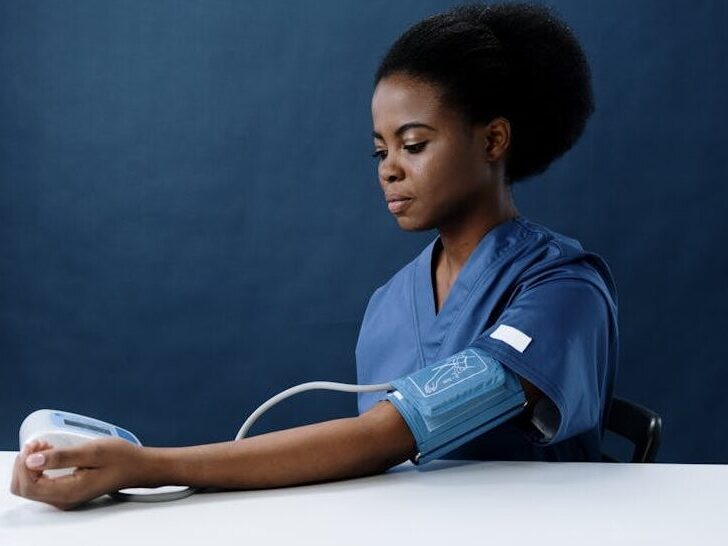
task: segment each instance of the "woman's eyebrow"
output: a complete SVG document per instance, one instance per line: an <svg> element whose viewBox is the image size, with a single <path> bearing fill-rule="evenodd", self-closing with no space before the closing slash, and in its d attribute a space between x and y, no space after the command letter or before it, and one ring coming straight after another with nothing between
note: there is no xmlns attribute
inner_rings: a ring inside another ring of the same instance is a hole
<svg viewBox="0 0 728 546"><path fill-rule="evenodd" d="M418 122L408 122L399 127L395 132L395 136L399 137L408 130L415 128L425 128L433 131L437 131L436 129L426 124ZM382 136L378 133L375 130L372 134L375 139L384 140Z"/></svg>

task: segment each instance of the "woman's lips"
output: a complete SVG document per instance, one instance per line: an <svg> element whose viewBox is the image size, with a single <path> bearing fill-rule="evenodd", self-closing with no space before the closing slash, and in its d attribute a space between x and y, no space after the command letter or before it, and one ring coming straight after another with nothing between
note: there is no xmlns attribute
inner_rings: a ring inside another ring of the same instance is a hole
<svg viewBox="0 0 728 546"><path fill-rule="evenodd" d="M413 200L412 198L403 198L397 199L388 200L388 208L391 213L396 214L403 212L410 205Z"/></svg>

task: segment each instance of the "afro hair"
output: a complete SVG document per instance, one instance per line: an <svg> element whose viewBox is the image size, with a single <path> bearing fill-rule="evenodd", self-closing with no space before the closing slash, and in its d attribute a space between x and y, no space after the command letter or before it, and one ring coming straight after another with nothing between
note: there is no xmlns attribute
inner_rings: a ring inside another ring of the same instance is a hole
<svg viewBox="0 0 728 546"><path fill-rule="evenodd" d="M437 85L446 104L460 111L470 124L486 123L498 116L508 119L511 126L511 143L506 162L506 182L511 184L539 174L574 145L581 135L594 108L590 68L577 39L568 26L557 18L549 8L528 4L501 4L460 6L428 18L412 26L394 43L381 62L375 76L375 84L390 75L401 73Z"/></svg>

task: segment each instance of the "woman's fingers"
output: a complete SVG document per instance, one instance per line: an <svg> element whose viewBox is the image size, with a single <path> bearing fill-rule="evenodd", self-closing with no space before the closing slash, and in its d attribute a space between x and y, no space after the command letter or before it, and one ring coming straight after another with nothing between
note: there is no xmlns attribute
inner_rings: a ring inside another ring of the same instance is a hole
<svg viewBox="0 0 728 546"><path fill-rule="evenodd" d="M74 467L85 468L97 468L103 464L103 448L95 442L88 442L80 445L68 448L60 448L56 449L43 446L38 446L36 450L31 452L26 459L26 465L30 470L42 471L48 469L54 469Z"/></svg>
<svg viewBox="0 0 728 546"><path fill-rule="evenodd" d="M40 450L41 449L47 449L53 446L47 441L43 440L34 440L25 445L25 449L31 452Z"/></svg>
<svg viewBox="0 0 728 546"><path fill-rule="evenodd" d="M81 475L74 474L56 478L48 478L42 475L35 480L24 480L22 475L19 479L19 490L17 494L28 499L39 501L52 505L60 509L66 510L76 506L89 499L99 495L89 493L89 486L82 483Z"/></svg>
<svg viewBox="0 0 728 546"><path fill-rule="evenodd" d="M33 500L44 502L64 510L72 508L110 491L115 491L129 483L133 483L139 467L140 448L120 439L100 439L69 448L54 449L49 443L35 442L28 444L16 459L11 484L11 493ZM74 474L53 478L43 475L44 470L63 468L76 467Z"/></svg>
<svg viewBox="0 0 728 546"><path fill-rule="evenodd" d="M21 488L21 479L23 480L23 484L27 481L35 481L42 476L42 470L28 468L26 464L27 457L33 453L41 449L46 449L52 447L49 443L45 442L35 441L25 445L23 449L15 459L13 475L11 481L11 493L18 495Z"/></svg>
<svg viewBox="0 0 728 546"><path fill-rule="evenodd" d="M39 481L47 479L43 475L41 470L33 470L27 467L27 458L32 455L27 448L16 457L11 484L11 491L13 494L29 498L35 498L32 496L39 487Z"/></svg>
<svg viewBox="0 0 728 546"><path fill-rule="evenodd" d="M15 495L20 495L20 476L21 472L27 471L24 467L24 462L22 458L22 453L16 456L14 464L12 477L11 482L11 493Z"/></svg>
<svg viewBox="0 0 728 546"><path fill-rule="evenodd" d="M30 443L16 458L10 490L13 494L52 505L60 509L67 510L104 493L105 484L104 473L93 467L101 463L94 459L99 450L89 443L71 448L54 449L47 443ZM74 467L80 467L73 474L54 478L43 475L43 470L57 468ZM42 457L42 463L38 463L37 455Z"/></svg>

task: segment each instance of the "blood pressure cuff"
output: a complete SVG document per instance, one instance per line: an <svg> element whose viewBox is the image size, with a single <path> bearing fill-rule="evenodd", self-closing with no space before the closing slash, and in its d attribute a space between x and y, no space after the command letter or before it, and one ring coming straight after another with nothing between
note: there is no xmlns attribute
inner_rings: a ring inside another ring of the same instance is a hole
<svg viewBox="0 0 728 546"><path fill-rule="evenodd" d="M412 462L416 464L422 464L441 456L500 424L521 412L525 406L526 398L517 376L483 351L476 348L468 348L462 351L423 369L390 382L393 389L387 393L387 399L394 405L405 420L416 440L418 451Z"/></svg>

